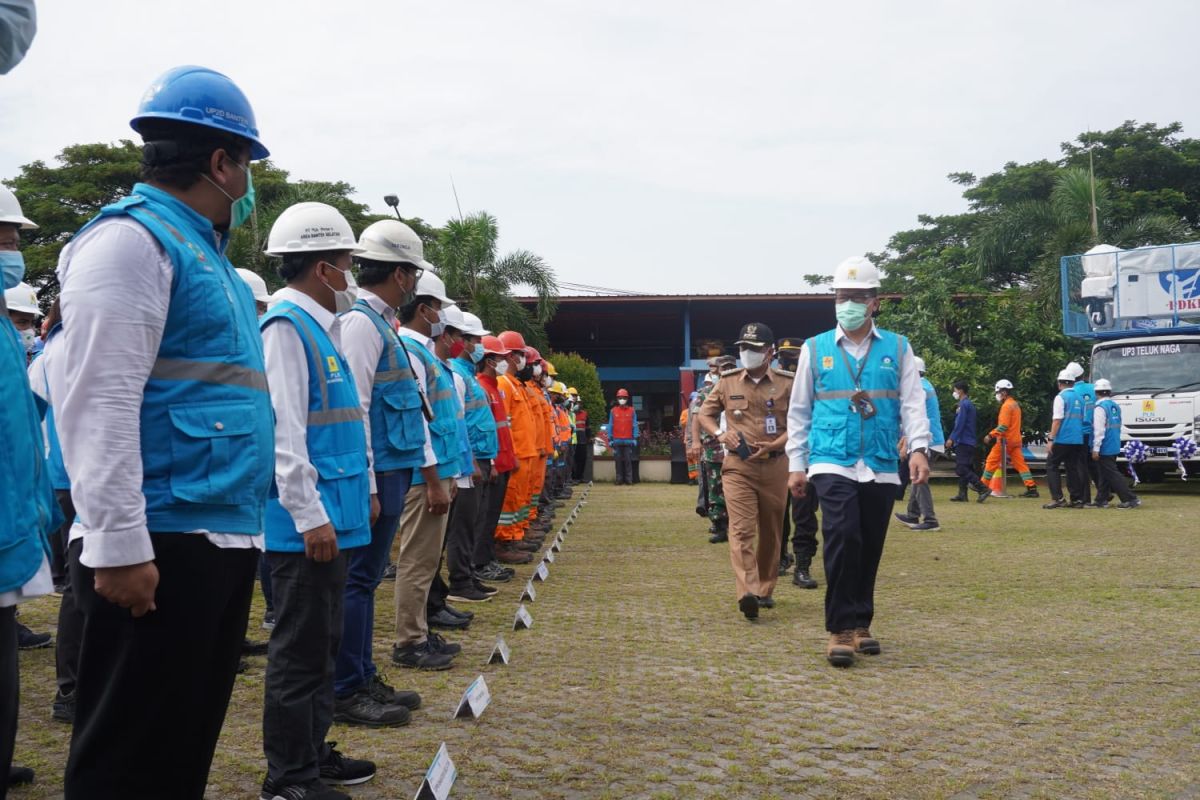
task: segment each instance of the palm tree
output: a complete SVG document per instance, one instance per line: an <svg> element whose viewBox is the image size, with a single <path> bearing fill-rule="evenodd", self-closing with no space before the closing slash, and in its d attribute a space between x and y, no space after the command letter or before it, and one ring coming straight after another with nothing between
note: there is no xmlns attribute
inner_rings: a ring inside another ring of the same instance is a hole
<svg viewBox="0 0 1200 800"><path fill-rule="evenodd" d="M539 256L527 250L518 250L499 256L497 251L498 227L496 218L486 212L479 212L448 222L438 233L437 238L426 254L445 283L449 295L460 300L460 305L481 317L487 327L496 331L509 329L520 331L530 343L542 349L547 341L543 326L553 315L557 305L558 288L553 269ZM512 291L514 287L527 287L538 299L532 312L516 300Z"/></svg>

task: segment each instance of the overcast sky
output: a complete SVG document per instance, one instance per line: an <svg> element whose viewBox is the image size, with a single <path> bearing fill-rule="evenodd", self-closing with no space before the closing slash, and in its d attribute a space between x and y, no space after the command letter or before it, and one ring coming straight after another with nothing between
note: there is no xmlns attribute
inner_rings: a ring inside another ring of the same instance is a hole
<svg viewBox="0 0 1200 800"><path fill-rule="evenodd" d="M420 3L355 0L327 1L59 0L40 3L40 31L27 60L0 81L0 178L11 178L25 162L51 158L67 144L134 137L127 124L143 91L158 74L177 64L197 63L228 73L249 96L274 162L298 178L348 181L362 201L384 212L383 194L399 194L402 213L440 224L455 213L451 173L465 211L488 210L500 220L503 249L527 248L546 258L562 280L644 292L803 292L802 273L829 272L841 258L883 248L892 232L915 226L917 214L962 211L961 189L944 178L952 170L988 174L1008 161L1058 157L1060 143L1087 129L1109 129L1126 120L1184 123L1186 134L1200 135L1194 81L1200 2L1180 2L770 2L567 2L563 0Z"/></svg>

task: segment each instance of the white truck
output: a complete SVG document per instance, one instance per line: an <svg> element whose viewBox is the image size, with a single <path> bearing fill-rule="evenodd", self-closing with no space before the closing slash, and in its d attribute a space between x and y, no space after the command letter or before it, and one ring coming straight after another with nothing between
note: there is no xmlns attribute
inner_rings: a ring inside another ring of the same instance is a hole
<svg viewBox="0 0 1200 800"><path fill-rule="evenodd" d="M1175 443L1180 438L1200 445L1200 242L1123 250L1100 244L1084 254L1064 257L1061 262L1064 332L1070 336L1094 340L1091 356L1091 381L1105 377L1113 384L1113 397L1122 409L1122 444L1138 439L1149 449L1148 460L1136 468L1142 480L1157 480L1178 470ZM1189 475L1200 474L1200 456L1183 459Z"/></svg>

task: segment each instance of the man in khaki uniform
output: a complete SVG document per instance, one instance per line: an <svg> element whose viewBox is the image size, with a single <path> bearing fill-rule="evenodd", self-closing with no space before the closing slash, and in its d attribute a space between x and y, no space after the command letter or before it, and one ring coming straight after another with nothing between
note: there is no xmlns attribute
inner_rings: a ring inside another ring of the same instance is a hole
<svg viewBox="0 0 1200 800"><path fill-rule="evenodd" d="M774 607L772 595L778 576L782 522L785 507L788 475L787 459L782 457L787 439L786 420L793 373L769 367L774 353L774 335L765 324L746 323L737 342L742 368L725 372L700 408L698 423L703 431L717 437L721 414L725 414L726 431L718 436L726 451L721 474L729 523L729 541L739 609L750 621L757 618L760 607Z"/></svg>

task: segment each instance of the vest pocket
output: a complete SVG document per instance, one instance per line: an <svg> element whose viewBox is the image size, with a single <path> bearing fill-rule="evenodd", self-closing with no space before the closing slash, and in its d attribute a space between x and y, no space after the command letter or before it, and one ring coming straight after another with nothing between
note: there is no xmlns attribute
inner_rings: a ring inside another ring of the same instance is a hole
<svg viewBox="0 0 1200 800"><path fill-rule="evenodd" d="M826 456L841 460L849 457L847 421L843 419L815 419L810 434L810 457Z"/></svg>
<svg viewBox="0 0 1200 800"><path fill-rule="evenodd" d="M381 407L387 441L394 447L400 450L410 450L422 448L424 444L424 431L420 418L422 413L420 409L421 403L419 394L415 391L406 393L391 393L382 395Z"/></svg>
<svg viewBox="0 0 1200 800"><path fill-rule="evenodd" d="M363 451L329 456L309 455L319 475L318 488L331 524L339 533L352 531L369 523L369 482L366 475L366 459Z"/></svg>
<svg viewBox="0 0 1200 800"><path fill-rule="evenodd" d="M192 357L230 356L235 354L235 342L237 322L234 310L235 299L231 289L213 272L205 272L202 267L193 271L189 277L187 289L187 317L188 321L187 354ZM212 269L222 269L220 264Z"/></svg>
<svg viewBox="0 0 1200 800"><path fill-rule="evenodd" d="M257 473L260 461L255 435L257 420L254 403L219 402L195 404L170 405L172 463L170 477L171 494L175 499L185 502L212 505L242 505L258 501L256 489L263 482Z"/></svg>

